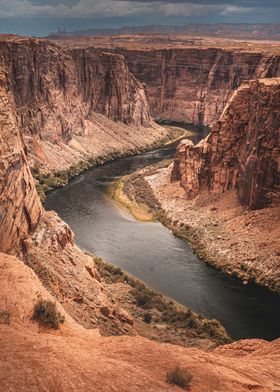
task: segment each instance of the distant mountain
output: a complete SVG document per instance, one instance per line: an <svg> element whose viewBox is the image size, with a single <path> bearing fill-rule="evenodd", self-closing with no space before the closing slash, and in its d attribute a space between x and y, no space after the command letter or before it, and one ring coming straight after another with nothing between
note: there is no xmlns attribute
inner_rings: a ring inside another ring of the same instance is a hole
<svg viewBox="0 0 280 392"><path fill-rule="evenodd" d="M89 29L70 32L60 31L48 34L48 38L59 38L94 35L119 35L126 34L131 35L135 34L148 33L175 34L187 34L192 35L213 36L229 38L250 39L257 39L280 40L280 23L276 24L238 24L234 23L232 24L191 24L180 26L158 25L139 26L131 27L124 27L113 29Z"/></svg>

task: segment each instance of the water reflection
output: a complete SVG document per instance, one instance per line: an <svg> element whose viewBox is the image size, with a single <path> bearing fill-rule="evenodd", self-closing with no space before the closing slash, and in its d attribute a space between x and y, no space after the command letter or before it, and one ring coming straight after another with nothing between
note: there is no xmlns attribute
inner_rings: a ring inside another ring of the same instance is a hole
<svg viewBox="0 0 280 392"><path fill-rule="evenodd" d="M93 169L80 176L64 188L53 192L47 197L46 208L56 210L75 232L77 242L81 248L94 253L128 271L144 281L151 287L167 295L207 317L219 319L234 338L261 338L272 339L280 336L280 319L279 315L280 303L280 297L253 285L244 286L238 281L228 277L207 266L196 257L187 243L173 236L171 232L159 223L141 222L136 221L129 213L118 206L103 192L105 188L121 176L134 171L140 167L168 158L173 157L177 142L161 149L134 157L120 159L98 168ZM194 141L199 142L205 131L192 136Z"/></svg>

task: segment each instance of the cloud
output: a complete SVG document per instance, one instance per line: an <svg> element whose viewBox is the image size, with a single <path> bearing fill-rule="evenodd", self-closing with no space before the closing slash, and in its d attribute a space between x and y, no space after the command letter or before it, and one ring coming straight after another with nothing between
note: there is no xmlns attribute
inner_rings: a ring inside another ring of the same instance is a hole
<svg viewBox="0 0 280 392"><path fill-rule="evenodd" d="M62 4L71 7L78 3L80 1L78 0L31 0L29 1L33 4L40 5L46 5L57 6L58 4Z"/></svg>
<svg viewBox="0 0 280 392"><path fill-rule="evenodd" d="M209 5L219 6L220 5L246 7L280 7L280 5L279 0L265 0L267 1L261 0L158 0L159 3L167 3L174 4L179 3L186 4ZM123 0L121 1L132 2L138 2L149 3L152 1L150 0ZM115 2L120 1L118 0L114 0Z"/></svg>
<svg viewBox="0 0 280 392"><path fill-rule="evenodd" d="M244 14L248 13L257 12L257 9L248 7L242 7L234 5L226 5L221 12L221 15L227 15L240 14Z"/></svg>
<svg viewBox="0 0 280 392"><path fill-rule="evenodd" d="M279 0L240 0L141 0L8 0L0 0L0 17L51 17L56 18L60 17L73 18L119 17L152 15L163 16L178 16L182 17L211 15L216 13L220 15L234 15L258 12L261 9L266 8L266 10L280 7Z"/></svg>
<svg viewBox="0 0 280 392"><path fill-rule="evenodd" d="M148 3L138 2L139 3L132 2L131 6L127 1L101 0L89 0L71 1L67 1L60 0L56 1L52 0L45 1L39 0L10 0L8 1L0 0L0 17L17 17L21 16L28 17L36 16L49 17L68 17L77 18L103 16L103 17L110 16L123 16L140 13L148 12L151 8Z"/></svg>

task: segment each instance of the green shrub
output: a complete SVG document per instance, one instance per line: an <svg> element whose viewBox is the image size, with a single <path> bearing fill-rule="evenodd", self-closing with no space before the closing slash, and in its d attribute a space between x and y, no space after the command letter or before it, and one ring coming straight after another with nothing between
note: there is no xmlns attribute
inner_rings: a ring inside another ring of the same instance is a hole
<svg viewBox="0 0 280 392"><path fill-rule="evenodd" d="M200 325L200 321L193 315L192 315L187 319L186 323L186 327L191 329L195 329L199 327Z"/></svg>
<svg viewBox="0 0 280 392"><path fill-rule="evenodd" d="M11 320L11 314L7 311L1 311L0 314L0 324L9 325Z"/></svg>
<svg viewBox="0 0 280 392"><path fill-rule="evenodd" d="M159 321L171 325L175 328L185 329L188 336L204 339L206 338L215 341L218 345L230 343L232 341L222 326L217 320L206 320L201 314L197 314L188 309L180 308L172 301L167 300L164 296L155 292L147 287L143 283L132 276L125 273L120 268L107 263L101 259L88 253L88 255L92 257L101 276L107 283L118 282L124 282L131 286L129 293L135 299L137 306L147 310L148 314L150 309L156 310ZM142 316L143 322L145 316Z"/></svg>
<svg viewBox="0 0 280 392"><path fill-rule="evenodd" d="M145 323L150 324L152 320L152 316L151 313L147 313L149 312L145 313L143 319Z"/></svg>
<svg viewBox="0 0 280 392"><path fill-rule="evenodd" d="M49 327L54 329L58 329L60 325L61 324L65 321L65 317L63 316L57 311L56 304L53 302L45 300L39 300L36 305L35 305L33 314L32 319L37 321Z"/></svg>
<svg viewBox="0 0 280 392"><path fill-rule="evenodd" d="M248 271L248 267L249 269L248 265L247 265L243 263L240 264L240 269L243 271Z"/></svg>
<svg viewBox="0 0 280 392"><path fill-rule="evenodd" d="M177 366L171 370L167 373L167 382L171 384L174 384L184 389L188 388L192 379L192 376L190 372L185 368Z"/></svg>
<svg viewBox="0 0 280 392"><path fill-rule="evenodd" d="M190 310L182 311L178 310L173 306L175 305L169 305L168 309L165 310L162 314L162 319L164 322L173 323L181 323L182 325L182 327L187 323L189 318L192 317L192 313Z"/></svg>
<svg viewBox="0 0 280 392"><path fill-rule="evenodd" d="M114 283L123 282L126 278L126 276L120 268L108 263L103 262L100 258L96 257L95 256L94 261L96 266L99 273L106 283Z"/></svg>
<svg viewBox="0 0 280 392"><path fill-rule="evenodd" d="M219 322L220 321L214 320L206 320L205 318L198 329L198 333L205 336L206 337L212 339L214 339L222 344L230 343L231 339L228 336L225 330Z"/></svg>
<svg viewBox="0 0 280 392"><path fill-rule="evenodd" d="M151 306L152 300L152 295L149 289L144 289L140 290L136 289L134 289L129 292L135 297L138 306L144 308L148 308Z"/></svg>

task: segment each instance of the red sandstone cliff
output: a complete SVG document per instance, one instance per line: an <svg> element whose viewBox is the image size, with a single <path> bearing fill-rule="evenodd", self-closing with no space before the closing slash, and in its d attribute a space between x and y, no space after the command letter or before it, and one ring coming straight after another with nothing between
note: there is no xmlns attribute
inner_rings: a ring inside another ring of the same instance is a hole
<svg viewBox="0 0 280 392"><path fill-rule="evenodd" d="M254 79L280 76L280 56L260 51L247 51L240 49L224 49L212 47L208 48L191 47L182 49L138 50L116 49L116 52L124 56L132 73L145 85L152 115L157 118L180 121L198 124L211 125L219 118L233 91L241 85L244 81Z"/></svg>
<svg viewBox="0 0 280 392"><path fill-rule="evenodd" d="M65 308L86 327L99 326L100 319L108 321L102 332L118 334L126 332L135 333L129 316L119 307L111 304L100 282L100 277L91 258L83 253L75 246L73 231L53 212L48 213L42 208L27 161L23 142L24 138L21 127L17 120L16 104L11 89L11 79L5 68L0 63L0 252L16 254L37 273L46 288L60 301L65 303ZM101 314L100 308L107 307L107 317ZM69 280L71 275L76 275L69 285ZM25 89L25 93L27 102L29 90ZM1 269L0 276L3 285L3 273ZM0 298L4 295L1 290ZM81 307L81 298L83 303Z"/></svg>
<svg viewBox="0 0 280 392"><path fill-rule="evenodd" d="M42 137L51 132L50 120L55 121L58 135L65 139L72 133L78 133L84 131L83 121L93 112L99 112L114 120L133 125L146 125L151 121L148 107L142 85L130 73L122 56L116 54L104 53L100 50L89 49L71 50L63 49L47 41L34 39L15 38L7 39L3 38L0 42L0 53L1 59L4 64L21 121L21 125L25 133L38 134ZM65 124L67 114L69 118L69 123ZM74 109L76 118L72 117Z"/></svg>
<svg viewBox="0 0 280 392"><path fill-rule="evenodd" d="M247 51L239 49L199 48L139 50L115 49L115 54L100 49L60 47L48 41L15 37L2 37L0 44L0 57L6 72L15 101L19 124L23 137L29 161L33 166L41 165L40 170L62 170L86 158L106 154L113 151L120 152L136 150L153 143L166 133L151 122L150 111L154 117L203 124L212 124L218 119L234 90L241 85L244 80L276 76L280 75L280 56L272 53L257 51Z"/></svg>
<svg viewBox="0 0 280 392"><path fill-rule="evenodd" d="M66 168L84 159L113 152L124 152L145 147L166 136L167 131L152 123L143 86L129 71L122 55L108 53L92 49L66 49L44 40L6 36L2 36L0 43L0 61L4 69L13 98L19 124L29 161L32 165L41 166L41 170L58 170Z"/></svg>
<svg viewBox="0 0 280 392"><path fill-rule="evenodd" d="M1 251L9 251L14 247L18 246L20 242L33 232L36 228L40 219L42 208L36 192L33 179L29 170L23 148L20 138L20 134L17 126L13 100L12 95L7 85L7 80L1 66L0 68L0 166L0 247Z"/></svg>
<svg viewBox="0 0 280 392"><path fill-rule="evenodd" d="M193 391L209 390L242 392L257 389L261 391L278 390L280 386L279 369L279 342L268 343L263 341L241 342L210 353L197 350L160 344L138 337L101 338L97 330L86 330L80 324L87 328L98 327L102 317L105 334L129 333L134 334L133 321L126 313L109 302L92 259L75 247L73 233L54 213L45 213L41 207L27 162L23 141L27 141L26 135L36 136L40 142L42 137L52 145L54 135L66 143L72 135L62 126L57 132L52 128L61 123L56 113L70 113L59 93L54 100L56 88L47 77L42 83L51 83L50 91L45 84L35 100L33 88L35 74L26 82L22 75L13 80L10 73L11 67L2 58L0 84L0 251L17 253L21 260L0 252L0 391L39 391L43 389L59 391L93 390L106 391L113 389L120 391L169 391L172 387L166 383L166 373L176 365L187 366L194 376L191 387ZM33 307L40 297L57 302L58 309L65 317L65 324L57 331L50 331L32 320ZM38 128L37 113L42 113L42 122ZM30 72L25 65L20 75ZM47 53L47 62L53 67L53 62ZM17 53L17 61L26 61ZM40 62L35 53L33 59L36 63ZM8 313L9 322L4 318ZM23 44L20 50L25 50ZM40 89L40 83L35 85Z"/></svg>
<svg viewBox="0 0 280 392"><path fill-rule="evenodd" d="M271 203L275 204L279 203L280 181L280 156L279 152L280 140L280 78L247 82L242 85L234 94L219 120L214 126L212 131L206 139L195 146L189 141L182 142L177 151L172 176L172 180L180 180L189 198L195 197L204 191L216 194L224 193L232 189L237 189L241 202L251 208L255 209L265 207Z"/></svg>

